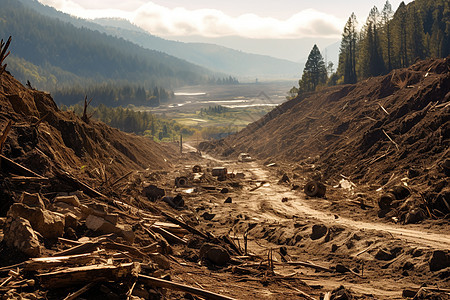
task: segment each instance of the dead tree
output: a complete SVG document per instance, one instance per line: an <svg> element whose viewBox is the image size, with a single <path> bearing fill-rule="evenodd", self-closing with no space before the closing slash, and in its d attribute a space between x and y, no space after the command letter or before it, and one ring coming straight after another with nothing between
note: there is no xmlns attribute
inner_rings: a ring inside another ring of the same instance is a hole
<svg viewBox="0 0 450 300"><path fill-rule="evenodd" d="M6 68L7 64L3 65L3 63L6 58L10 53L10 51L7 52L7 50L11 42L11 35L5 44L2 38L0 45L0 76L2 75Z"/></svg>
<svg viewBox="0 0 450 300"><path fill-rule="evenodd" d="M88 102L87 97L87 96L86 94L84 101L84 107L83 114L81 118L85 123L89 123L90 118L94 115L92 114L89 116L87 113L88 106L89 106L93 99L92 97Z"/></svg>

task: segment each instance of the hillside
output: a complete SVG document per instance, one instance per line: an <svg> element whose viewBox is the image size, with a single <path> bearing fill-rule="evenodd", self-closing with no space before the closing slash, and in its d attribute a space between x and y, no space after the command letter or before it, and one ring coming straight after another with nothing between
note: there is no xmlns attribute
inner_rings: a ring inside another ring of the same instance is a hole
<svg viewBox="0 0 450 300"><path fill-rule="evenodd" d="M129 41L147 49L159 51L168 54L214 71L237 76L254 76L259 77L264 76L274 78L296 78L301 72L302 65L291 61L275 58L268 56L247 53L212 44L200 43L186 43L168 40L150 34L138 27L125 20L115 19L98 19L90 21L72 17L66 14L57 11L53 8L45 6L34 0L19 0L26 5L32 8L42 14L66 22L70 23L77 27L84 27Z"/></svg>
<svg viewBox="0 0 450 300"><path fill-rule="evenodd" d="M91 120L87 123L83 121L72 112L66 112L60 111L49 94L35 90L27 89L9 74L5 73L1 76L0 99L0 131L4 130L9 121L12 121L12 126L4 145L2 154L20 163L40 175L52 177L63 172L67 172L87 180L104 180L104 178L118 178L131 169L140 170L144 169L157 170L168 166L167 160L170 156L164 148L150 139L121 132L102 123Z"/></svg>
<svg viewBox="0 0 450 300"><path fill-rule="evenodd" d="M378 187L397 184L405 180L418 191L426 193L428 202L439 201L439 197L449 198L448 179L448 158L450 130L450 62L448 58L419 62L406 69L397 69L387 75L368 79L356 84L331 87L315 93L302 95L278 107L259 121L251 124L239 133L214 143L203 143L200 149L220 153L227 157L235 157L241 152L248 152L253 156L269 162L290 162L293 170L301 170L303 165L312 163L314 167L330 185L337 184L343 175L357 184L367 184Z"/></svg>
<svg viewBox="0 0 450 300"><path fill-rule="evenodd" d="M218 72L240 76L249 76L277 78L293 78L298 77L302 68L300 64L290 61L257 54L252 54L212 44L204 43L187 43L163 39L147 33L136 27L132 29L131 24L125 21L101 19L93 21L103 25L106 33L131 41L145 48L160 51L188 61Z"/></svg>
<svg viewBox="0 0 450 300"><path fill-rule="evenodd" d="M157 85L167 87L205 82L212 73L205 69L161 52L145 49L125 40L113 37L84 27L80 28L68 23L51 17L45 16L32 9L27 7L19 1L1 0L0 18L2 22L0 29L0 35L4 37L13 36L11 47L13 55L9 60L9 68L21 82L25 82L29 79L34 87L52 90L66 85L81 84L109 81L131 82L144 85L149 89Z"/></svg>

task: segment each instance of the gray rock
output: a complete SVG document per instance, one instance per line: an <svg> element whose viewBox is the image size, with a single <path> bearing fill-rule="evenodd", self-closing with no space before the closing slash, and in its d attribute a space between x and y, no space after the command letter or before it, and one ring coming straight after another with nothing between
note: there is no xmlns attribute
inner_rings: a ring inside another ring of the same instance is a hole
<svg viewBox="0 0 450 300"><path fill-rule="evenodd" d="M64 232L65 224L65 219L64 215L54 212L36 207L30 207L24 204L20 203L14 203L10 208L7 214L10 217L14 219L21 217L29 221L33 229L39 232L43 237L51 239L63 236Z"/></svg>
<svg viewBox="0 0 450 300"><path fill-rule="evenodd" d="M80 207L81 205L81 204L77 196L76 195L73 195L69 196L60 196L55 198L54 200L55 204L57 202L61 202L69 204L75 207Z"/></svg>
<svg viewBox="0 0 450 300"><path fill-rule="evenodd" d="M13 247L19 250L27 255L31 257L39 257L41 252L41 246L38 237L31 226L30 221L20 217L11 220L7 225L4 232L4 241L9 247Z"/></svg>
<svg viewBox="0 0 450 300"><path fill-rule="evenodd" d="M20 199L20 203L26 204L27 206L32 207L37 207L43 209L45 209L45 205L39 194L40 193L30 194L26 192L23 192Z"/></svg>
<svg viewBox="0 0 450 300"><path fill-rule="evenodd" d="M114 224L104 219L104 218L93 215L89 215L86 220L86 227L91 230L100 234L104 234L115 233L124 238L128 241L133 242L135 237L134 232L125 228L122 226Z"/></svg>

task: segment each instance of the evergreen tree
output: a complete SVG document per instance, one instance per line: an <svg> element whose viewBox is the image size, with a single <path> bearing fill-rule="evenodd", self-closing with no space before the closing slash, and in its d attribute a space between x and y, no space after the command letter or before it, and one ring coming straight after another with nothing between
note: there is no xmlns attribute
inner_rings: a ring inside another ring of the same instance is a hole
<svg viewBox="0 0 450 300"><path fill-rule="evenodd" d="M327 79L327 72L325 64L322 56L319 49L318 49L317 45L314 45L308 57L303 73L301 80L299 81L300 91L314 91L319 84L324 84Z"/></svg>
<svg viewBox="0 0 450 300"><path fill-rule="evenodd" d="M395 51L396 51L395 55L397 56L397 62L396 67L407 67L409 64L408 54L407 47L407 11L405 3L402 1L394 16L396 20L395 26L395 33L397 42L395 46Z"/></svg>
<svg viewBox="0 0 450 300"><path fill-rule="evenodd" d="M356 70L356 55L357 35L358 35L356 27L357 25L356 17L354 13L352 13L347 22L344 29L341 42L339 60L338 74L343 78L343 83L356 83L357 79Z"/></svg>
<svg viewBox="0 0 450 300"><path fill-rule="evenodd" d="M387 70L390 71L392 70L392 37L391 22L390 22L393 16L393 12L392 7L388 0L387 0L384 6L382 13L382 22L384 38L384 46L385 60L387 63Z"/></svg>
<svg viewBox="0 0 450 300"><path fill-rule="evenodd" d="M409 57L413 59L421 59L425 58L426 54L424 43L424 33L423 26L420 15L418 13L415 4L411 8L409 15L408 21L409 32L408 37L409 37L407 46L410 53Z"/></svg>
<svg viewBox="0 0 450 300"><path fill-rule="evenodd" d="M363 77L374 76L378 76L384 73L385 70L384 63L381 53L381 46L379 41L378 26L380 17L379 16L379 11L375 5L371 10L368 17L367 22L368 27L366 39L367 37L368 63L368 76Z"/></svg>

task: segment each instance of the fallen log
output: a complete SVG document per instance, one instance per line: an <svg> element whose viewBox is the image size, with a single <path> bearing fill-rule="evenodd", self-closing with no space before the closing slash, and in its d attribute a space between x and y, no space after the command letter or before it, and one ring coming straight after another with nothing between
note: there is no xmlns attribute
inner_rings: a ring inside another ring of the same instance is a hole
<svg viewBox="0 0 450 300"><path fill-rule="evenodd" d="M158 226L152 225L151 227L150 225L150 230L152 230L160 234L167 240L170 242L172 242L186 245L187 243L188 242L184 239L180 238L177 236L166 230L165 229Z"/></svg>
<svg viewBox="0 0 450 300"><path fill-rule="evenodd" d="M311 268L315 269L319 271L331 272L332 274L334 271L332 269L321 266L308 262L298 261L294 261L296 262L287 262L283 263L286 264L296 266L302 266ZM281 263L276 263L279 264L283 264Z"/></svg>
<svg viewBox="0 0 450 300"><path fill-rule="evenodd" d="M71 175L67 172L62 172L57 175L59 178L65 181L78 190L79 189L81 190L89 196L92 197L98 197L106 199L108 199L107 197L93 188L91 187L87 184L82 182Z"/></svg>
<svg viewBox="0 0 450 300"><path fill-rule="evenodd" d="M44 288L49 289L62 288L79 284L84 284L96 281L114 281L118 282L124 280L129 280L137 277L140 271L140 263L124 263L119 265L112 265L104 264L85 266L81 267L69 268L58 271L36 275L40 279L40 283Z"/></svg>
<svg viewBox="0 0 450 300"><path fill-rule="evenodd" d="M162 215L166 217L169 221L176 224L192 233L200 236L206 239L214 238L214 236L210 233L208 233L206 234L194 228L187 224L164 212L161 212Z"/></svg>
<svg viewBox="0 0 450 300"><path fill-rule="evenodd" d="M90 253L94 251L102 243L98 242L94 242L90 241L72 247L68 249L56 253L52 256L58 257L56 256L64 256L80 254Z"/></svg>
<svg viewBox="0 0 450 300"><path fill-rule="evenodd" d="M192 294L197 295L206 299L215 300L234 300L234 298L229 297L217 294L206 290L193 287L157 278L139 274L138 281L151 286L156 287L166 288L186 292Z"/></svg>
<svg viewBox="0 0 450 300"><path fill-rule="evenodd" d="M70 265L74 265L78 264L83 265L87 264L97 258L100 258L99 253L102 251L95 251L97 252L90 253L73 255L52 257L47 257L33 258L25 262L24 271L36 271L50 269L56 267Z"/></svg>
<svg viewBox="0 0 450 300"><path fill-rule="evenodd" d="M25 167L2 155L0 155L0 159L2 168L7 168L8 171L12 171L19 174L30 177L34 177L39 178L43 180L48 180L48 179L36 173Z"/></svg>

